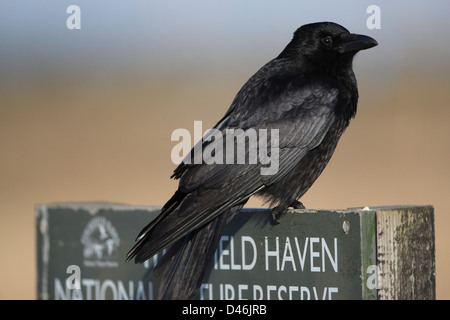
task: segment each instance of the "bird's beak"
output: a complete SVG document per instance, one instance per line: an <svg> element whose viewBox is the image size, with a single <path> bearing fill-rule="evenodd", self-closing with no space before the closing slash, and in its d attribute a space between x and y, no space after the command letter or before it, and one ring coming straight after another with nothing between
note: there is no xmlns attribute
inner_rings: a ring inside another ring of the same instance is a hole
<svg viewBox="0 0 450 320"><path fill-rule="evenodd" d="M342 36L343 40L338 48L337 48L340 53L355 53L359 51L371 48L378 45L378 42L374 39L370 37L365 35L355 34L347 34L344 36Z"/></svg>

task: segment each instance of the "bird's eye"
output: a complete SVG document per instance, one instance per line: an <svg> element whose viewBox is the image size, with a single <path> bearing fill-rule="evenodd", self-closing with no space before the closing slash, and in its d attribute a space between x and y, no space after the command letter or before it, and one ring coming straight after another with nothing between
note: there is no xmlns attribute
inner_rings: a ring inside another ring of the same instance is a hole
<svg viewBox="0 0 450 320"><path fill-rule="evenodd" d="M333 38L331 36L327 36L321 39L323 44L329 47L333 44Z"/></svg>

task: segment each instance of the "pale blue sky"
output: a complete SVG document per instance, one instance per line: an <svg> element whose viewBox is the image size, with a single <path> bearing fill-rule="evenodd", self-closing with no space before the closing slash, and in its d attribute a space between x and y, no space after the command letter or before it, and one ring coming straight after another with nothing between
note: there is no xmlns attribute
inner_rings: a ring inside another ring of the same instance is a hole
<svg viewBox="0 0 450 320"><path fill-rule="evenodd" d="M181 71L217 72L234 68L239 64L241 71L253 71L278 54L290 40L295 29L303 24L326 20L340 23L352 32L367 34L377 39L381 46L362 57L357 57L357 64L361 58L363 68L371 68L378 72L394 72L405 64L421 64L431 62L435 64L448 66L447 58L450 52L448 41L450 1L299 1L237 0L225 1L197 0L133 1L83 0L73 1L47 0L31 1L3 0L0 4L0 78L28 78L45 73L58 74L75 70L89 72L99 75L121 72L148 74ZM67 30L66 25L66 8L73 3L81 8L81 30ZM366 26L367 15L366 10L370 4L377 4L381 10L381 30L369 30Z"/></svg>

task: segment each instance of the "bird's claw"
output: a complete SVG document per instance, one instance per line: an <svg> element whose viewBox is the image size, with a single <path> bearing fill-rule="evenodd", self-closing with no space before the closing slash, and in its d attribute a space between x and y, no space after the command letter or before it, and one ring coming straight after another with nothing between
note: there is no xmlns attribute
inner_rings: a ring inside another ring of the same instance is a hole
<svg viewBox="0 0 450 320"><path fill-rule="evenodd" d="M286 211L287 210L283 210L278 206L277 206L272 209L272 221L274 224L278 224L282 221L279 221ZM305 209L305 207L302 202L296 200L288 207L291 207L295 209Z"/></svg>
<svg viewBox="0 0 450 320"><path fill-rule="evenodd" d="M303 203L297 200L296 200L289 206L295 209L306 209L306 208L303 204Z"/></svg>

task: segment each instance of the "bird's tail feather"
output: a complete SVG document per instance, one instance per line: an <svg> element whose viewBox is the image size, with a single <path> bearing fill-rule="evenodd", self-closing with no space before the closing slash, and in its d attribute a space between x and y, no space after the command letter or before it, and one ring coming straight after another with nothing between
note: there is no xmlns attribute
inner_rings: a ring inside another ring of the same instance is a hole
<svg viewBox="0 0 450 320"><path fill-rule="evenodd" d="M185 299L194 299L198 294L199 289L218 245L220 238L225 227L235 214L241 210L243 204L237 206L233 207L202 227L192 232L173 244L163 256L154 270L156 276L162 275L161 281L157 298L166 300Z"/></svg>
<svg viewBox="0 0 450 320"><path fill-rule="evenodd" d="M152 221L145 227L141 231L136 238L136 242L132 249L127 253L126 260L127 262L131 260L135 257L145 244L152 231L160 221L176 209L180 202L185 198L186 194L179 191L176 191L175 193L163 207L160 214Z"/></svg>

